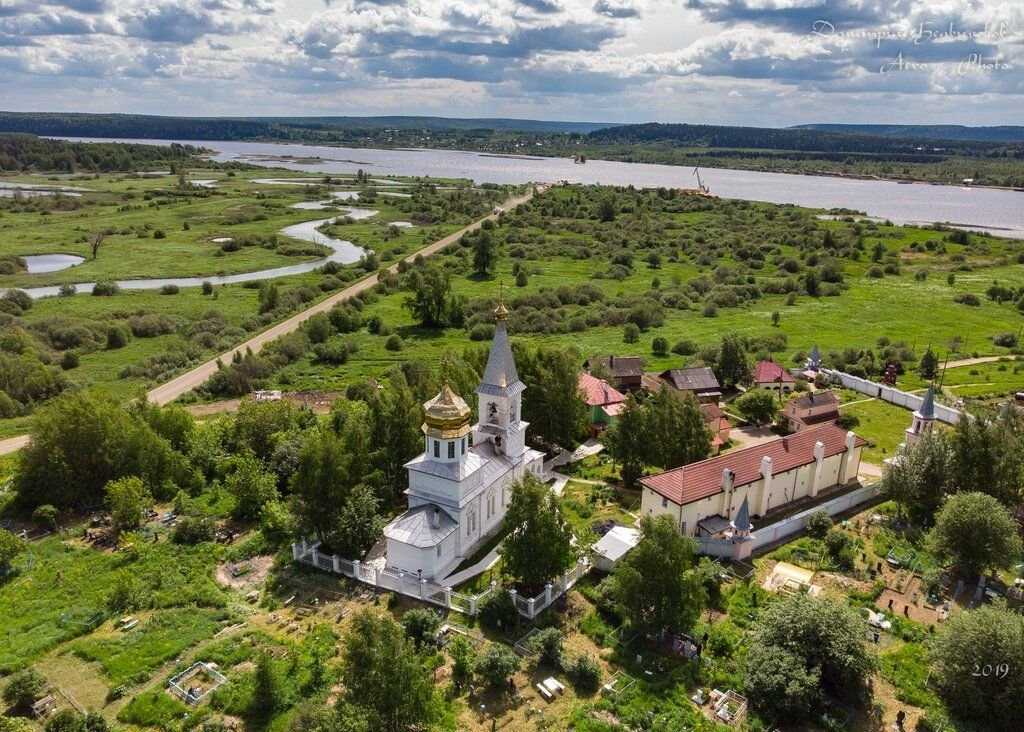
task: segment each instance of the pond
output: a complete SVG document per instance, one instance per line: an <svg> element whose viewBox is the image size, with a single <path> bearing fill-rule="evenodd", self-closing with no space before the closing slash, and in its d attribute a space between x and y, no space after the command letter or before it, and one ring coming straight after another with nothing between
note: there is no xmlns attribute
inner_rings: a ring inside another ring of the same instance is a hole
<svg viewBox="0 0 1024 732"><path fill-rule="evenodd" d="M58 271L79 265L86 260L82 256L66 254L39 254L37 255L24 255L20 257L26 263L26 269L29 274L45 273Z"/></svg>

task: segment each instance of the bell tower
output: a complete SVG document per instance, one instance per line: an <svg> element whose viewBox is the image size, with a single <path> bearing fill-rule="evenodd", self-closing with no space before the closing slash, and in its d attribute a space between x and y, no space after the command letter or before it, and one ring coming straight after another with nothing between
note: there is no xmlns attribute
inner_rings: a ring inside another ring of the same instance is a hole
<svg viewBox="0 0 1024 732"><path fill-rule="evenodd" d="M482 380L476 391L479 403L478 422L473 431L474 446L490 441L496 454L504 455L515 462L521 459L526 450L525 434L528 424L521 419L521 401L525 386L519 379L508 337L507 328L508 310L499 297L499 303L494 312L495 320L495 332Z"/></svg>

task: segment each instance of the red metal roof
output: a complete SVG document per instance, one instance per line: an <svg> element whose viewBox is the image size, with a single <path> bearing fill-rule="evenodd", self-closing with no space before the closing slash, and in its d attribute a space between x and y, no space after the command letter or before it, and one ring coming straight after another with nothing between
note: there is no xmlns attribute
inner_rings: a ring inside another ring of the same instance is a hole
<svg viewBox="0 0 1024 732"><path fill-rule="evenodd" d="M804 430L793 435L728 453L641 479L643 485L679 505L685 505L721 492L723 472L726 468L733 470L735 487L757 482L761 477L761 461L764 456L772 457L774 474L783 473L814 462L814 446L819 440L825 445L825 457L841 454L846 450L846 431L833 422ZM862 446L868 443L858 436L855 445Z"/></svg>
<svg viewBox="0 0 1024 732"><path fill-rule="evenodd" d="M578 380L579 389L583 392L585 402L590 406L599 406L623 403L627 397L606 382L585 372L580 372Z"/></svg>
<svg viewBox="0 0 1024 732"><path fill-rule="evenodd" d="M784 383L791 383L796 381L789 371L773 361L759 361L756 366L755 371L754 382L758 384L767 383L774 383L780 380Z"/></svg>

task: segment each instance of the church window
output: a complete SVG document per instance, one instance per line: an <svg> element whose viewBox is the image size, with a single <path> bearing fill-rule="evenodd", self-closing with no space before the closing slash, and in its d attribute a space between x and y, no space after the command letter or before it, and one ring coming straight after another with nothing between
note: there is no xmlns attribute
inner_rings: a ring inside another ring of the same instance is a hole
<svg viewBox="0 0 1024 732"><path fill-rule="evenodd" d="M451 459L455 458L455 445L454 441L448 441L448 458Z"/></svg>
<svg viewBox="0 0 1024 732"><path fill-rule="evenodd" d="M461 441L461 454L464 455L466 451L466 437L463 437Z"/></svg>
<svg viewBox="0 0 1024 732"><path fill-rule="evenodd" d="M433 447L434 447L433 451L435 459L440 457L440 442L435 439Z"/></svg>
<svg viewBox="0 0 1024 732"><path fill-rule="evenodd" d="M437 557L441 557L442 553L442 546L443 545L439 544L436 549L436 555Z"/></svg>
<svg viewBox="0 0 1024 732"><path fill-rule="evenodd" d="M498 411L497 404L493 402L489 402L488 405L489 422L497 422L497 413Z"/></svg>

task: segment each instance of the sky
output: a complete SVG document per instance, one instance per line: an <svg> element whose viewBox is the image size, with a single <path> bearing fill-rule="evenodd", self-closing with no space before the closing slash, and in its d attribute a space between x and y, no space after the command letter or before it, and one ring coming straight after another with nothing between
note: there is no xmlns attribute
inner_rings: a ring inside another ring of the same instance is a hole
<svg viewBox="0 0 1024 732"><path fill-rule="evenodd" d="M819 122L883 123L1024 124L1024 0L0 0L0 110L113 112L195 116L294 116L395 114L621 122L651 121L779 126Z"/></svg>

